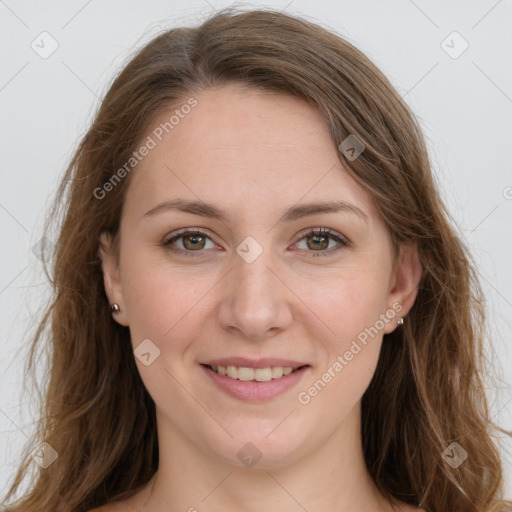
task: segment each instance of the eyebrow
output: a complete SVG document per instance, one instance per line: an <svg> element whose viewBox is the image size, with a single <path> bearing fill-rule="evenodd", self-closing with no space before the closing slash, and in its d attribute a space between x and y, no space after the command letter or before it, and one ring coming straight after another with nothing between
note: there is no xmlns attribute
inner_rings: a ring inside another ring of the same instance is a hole
<svg viewBox="0 0 512 512"><path fill-rule="evenodd" d="M280 218L279 222L283 223L292 221L316 214L344 212L355 214L365 221L368 221L368 216L361 209L354 205L343 201L328 201L324 202L316 202L305 204L300 204L289 207ZM142 217L151 217L159 213L174 210L219 220L223 222L227 221L228 215L226 211L214 205L198 200L188 200L176 198L178 199L169 200L159 204L145 213Z"/></svg>

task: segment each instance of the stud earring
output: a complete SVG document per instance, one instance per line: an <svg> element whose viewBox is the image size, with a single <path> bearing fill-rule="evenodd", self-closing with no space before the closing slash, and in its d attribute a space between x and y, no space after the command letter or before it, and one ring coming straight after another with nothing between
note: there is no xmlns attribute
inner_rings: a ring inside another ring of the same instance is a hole
<svg viewBox="0 0 512 512"><path fill-rule="evenodd" d="M119 313L120 312L120 308L118 304L116 303L115 303L110 306L110 308L111 312L115 314Z"/></svg>
<svg viewBox="0 0 512 512"><path fill-rule="evenodd" d="M403 325L404 323L404 318L402 317L398 317L397 320L397 324L399 325Z"/></svg>

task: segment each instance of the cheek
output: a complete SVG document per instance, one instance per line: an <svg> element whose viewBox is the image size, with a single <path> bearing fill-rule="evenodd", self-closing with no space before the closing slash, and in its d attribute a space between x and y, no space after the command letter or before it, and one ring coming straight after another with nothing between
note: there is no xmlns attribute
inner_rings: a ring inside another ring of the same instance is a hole
<svg viewBox="0 0 512 512"><path fill-rule="evenodd" d="M192 341L200 339L207 317L205 310L208 300L207 292L214 286L214 277L207 279L194 278L193 273L161 265L153 265L150 272L142 259L134 257L125 266L126 284L122 284L129 320L130 335L136 358L136 363L141 377L148 391L158 405L164 408L178 405L186 410L187 404L179 383L186 382L188 363L194 354L189 350L193 345ZM144 341L149 339L156 348L149 344L158 356L147 365L137 358L137 347Z"/></svg>
<svg viewBox="0 0 512 512"><path fill-rule="evenodd" d="M360 344L359 352L353 355L351 360L347 359L345 353L340 351L337 357L332 359L329 365L324 368L300 389L297 398L305 418L325 430L327 434L335 430L350 417L352 411L361 400L373 377L378 359L380 347L380 339L373 339L372 344L364 347Z"/></svg>
<svg viewBox="0 0 512 512"><path fill-rule="evenodd" d="M371 381L378 361L381 345L383 327L392 320L381 320L386 312L387 282L380 273L366 266L364 270L352 268L346 272L342 271L321 283L317 282L319 286L303 285L302 292L307 299L309 326L322 326L320 331L310 330L310 335L322 354L315 372L307 386L313 386L308 393L308 388L303 389L311 400L319 404L318 415L333 415L340 418L359 400ZM332 403L339 404L339 408L332 409Z"/></svg>
<svg viewBox="0 0 512 512"><path fill-rule="evenodd" d="M189 325L191 317L200 314L201 308L201 300L212 286L212 278L202 279L189 270L177 268L172 268L161 261L152 263L142 252L138 254L134 253L127 259L123 267L123 294L129 319L132 341L135 347L143 339L148 338L154 340L162 349L169 350L169 340L173 340L172 348L177 347L177 341L180 337L179 333L184 330L184 326Z"/></svg>
<svg viewBox="0 0 512 512"><path fill-rule="evenodd" d="M330 428L342 423L360 400L372 380L378 362L382 340L381 315L385 313L386 297L385 282L368 274L358 277L353 274L349 277L343 277L320 290L312 291L308 305L317 317L321 319L325 327L322 331L325 335L318 334L313 338L322 355L313 375L299 390L302 394L297 397L308 418L321 418L321 423Z"/></svg>
<svg viewBox="0 0 512 512"><path fill-rule="evenodd" d="M314 280L304 280L297 294L310 309L309 315L317 316L317 323L323 326L322 330L336 348L357 337L359 333L375 324L381 314L385 312L387 295L387 282L379 272L373 272L369 267L364 268L357 268L344 269L330 275Z"/></svg>

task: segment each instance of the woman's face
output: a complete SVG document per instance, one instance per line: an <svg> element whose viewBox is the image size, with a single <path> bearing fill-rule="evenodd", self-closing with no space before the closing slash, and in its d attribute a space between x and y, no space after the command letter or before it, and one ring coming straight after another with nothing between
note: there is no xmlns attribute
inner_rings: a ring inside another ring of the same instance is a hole
<svg viewBox="0 0 512 512"><path fill-rule="evenodd" d="M156 143L132 172L121 219L119 266L109 251L106 238L102 238L106 289L110 300L119 304L121 311L115 320L129 327L139 373L156 405L160 437L169 434L210 457L241 466L257 459L260 466L289 463L318 449L335 434L354 432L361 398L375 372L383 335L395 329L397 316L404 316L412 304L420 270L414 250L405 251L394 269L390 238L367 193L345 172L325 121L309 106L290 96L243 90L230 85L196 94L197 105L167 132L156 129L174 113L165 111L142 140ZM287 375L283 367L301 368ZM216 373L205 365L218 366Z"/></svg>

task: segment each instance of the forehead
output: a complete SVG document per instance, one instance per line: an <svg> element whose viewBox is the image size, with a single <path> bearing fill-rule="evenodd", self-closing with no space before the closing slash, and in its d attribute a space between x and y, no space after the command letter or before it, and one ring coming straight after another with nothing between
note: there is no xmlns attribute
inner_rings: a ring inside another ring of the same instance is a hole
<svg viewBox="0 0 512 512"><path fill-rule="evenodd" d="M214 202L243 216L245 210L271 209L280 205L297 203L303 198L308 200L349 199L371 210L370 199L364 191L343 168L327 124L317 111L306 103L292 96L264 91L242 89L236 85L207 90L193 96L197 104L179 117L175 116L171 125L169 120L179 105L160 113L142 139L151 137L155 145L134 169L126 200L130 207L144 212L157 202L176 197L184 197Z"/></svg>

